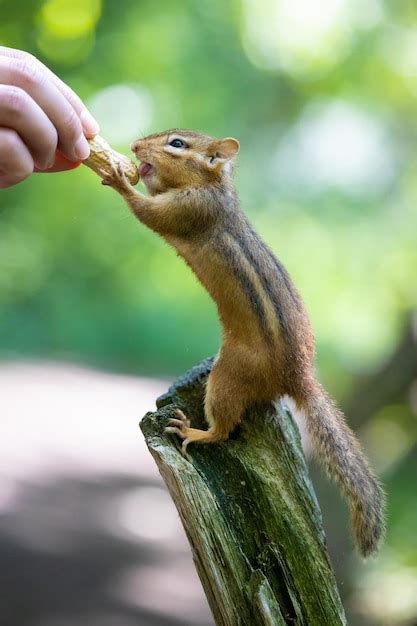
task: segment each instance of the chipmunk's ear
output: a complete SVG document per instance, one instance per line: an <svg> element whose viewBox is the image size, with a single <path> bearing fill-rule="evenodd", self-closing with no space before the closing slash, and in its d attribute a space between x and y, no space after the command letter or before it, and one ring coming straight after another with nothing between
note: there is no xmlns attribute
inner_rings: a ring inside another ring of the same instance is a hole
<svg viewBox="0 0 417 626"><path fill-rule="evenodd" d="M236 156L240 148L240 144L235 138L228 137L221 140L217 140L211 143L208 150L209 158L209 165L214 168L225 163Z"/></svg>

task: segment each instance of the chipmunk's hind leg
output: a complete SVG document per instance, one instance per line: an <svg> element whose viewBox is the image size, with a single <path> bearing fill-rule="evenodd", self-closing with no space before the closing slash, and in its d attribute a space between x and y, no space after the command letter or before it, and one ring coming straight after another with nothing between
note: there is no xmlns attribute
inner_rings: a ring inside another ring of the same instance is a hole
<svg viewBox="0 0 417 626"><path fill-rule="evenodd" d="M166 429L166 432L174 433L183 439L182 449L185 452L189 443L214 443L227 439L229 435L234 428L240 421L244 408L245 408L241 398L235 396L235 383L231 384L227 384L227 377L221 378L215 370L209 376L207 384L205 403L205 413L209 426L208 431L192 428L189 421L181 410L176 409L176 418L170 420Z"/></svg>

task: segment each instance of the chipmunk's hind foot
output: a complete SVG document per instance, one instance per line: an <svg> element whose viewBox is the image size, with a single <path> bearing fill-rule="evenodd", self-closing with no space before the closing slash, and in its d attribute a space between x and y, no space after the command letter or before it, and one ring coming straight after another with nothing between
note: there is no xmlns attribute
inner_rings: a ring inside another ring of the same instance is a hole
<svg viewBox="0 0 417 626"><path fill-rule="evenodd" d="M182 447L182 451L185 455L188 443L214 443L225 438L222 433L217 430L215 426L206 431L198 429L190 428L190 422L180 409L176 409L175 414L177 417L169 420L168 425L165 429L165 432L175 434L183 440Z"/></svg>

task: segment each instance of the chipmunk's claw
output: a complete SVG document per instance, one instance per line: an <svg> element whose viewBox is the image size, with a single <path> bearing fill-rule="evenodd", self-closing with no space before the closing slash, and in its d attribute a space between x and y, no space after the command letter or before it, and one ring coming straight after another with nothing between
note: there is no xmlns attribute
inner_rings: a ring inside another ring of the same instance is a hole
<svg viewBox="0 0 417 626"><path fill-rule="evenodd" d="M186 456L186 451L188 444L191 441L187 438L190 426L190 421L184 414L180 409L176 409L175 414L178 418L171 418L168 422L168 426L164 430L165 433L175 434L183 440L181 448L182 453Z"/></svg>
<svg viewBox="0 0 417 626"><path fill-rule="evenodd" d="M165 428L165 432L177 434L180 438L185 439L187 436L187 432L190 426L190 422L183 413L180 409L176 409L175 414L178 419L172 417L168 422L168 426Z"/></svg>
<svg viewBox="0 0 417 626"><path fill-rule="evenodd" d="M103 177L101 184L105 186L110 186L119 191L123 191L128 189L131 187L130 182L121 164L113 159L112 155L109 155L109 159L111 168L111 172Z"/></svg>

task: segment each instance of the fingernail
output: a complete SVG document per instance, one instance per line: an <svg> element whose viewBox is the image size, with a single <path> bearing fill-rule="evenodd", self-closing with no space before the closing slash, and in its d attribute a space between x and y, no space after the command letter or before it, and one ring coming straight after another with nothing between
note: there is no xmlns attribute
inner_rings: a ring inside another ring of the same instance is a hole
<svg viewBox="0 0 417 626"><path fill-rule="evenodd" d="M100 131L99 126L97 122L88 110L84 108L80 115L80 119L85 132L89 135L94 136Z"/></svg>
<svg viewBox="0 0 417 626"><path fill-rule="evenodd" d="M53 156L53 157L48 159L43 165L44 166L39 169L45 170L47 170L49 169L54 165L55 161L55 152ZM38 166L39 168L39 165Z"/></svg>
<svg viewBox="0 0 417 626"><path fill-rule="evenodd" d="M55 163L56 159L56 153L54 153L53 157L51 159L48 163L46 169L48 169L52 168Z"/></svg>
<svg viewBox="0 0 417 626"><path fill-rule="evenodd" d="M88 143L84 135L80 135L74 146L74 150L76 157L80 160L84 160L89 156L90 152L90 148Z"/></svg>

